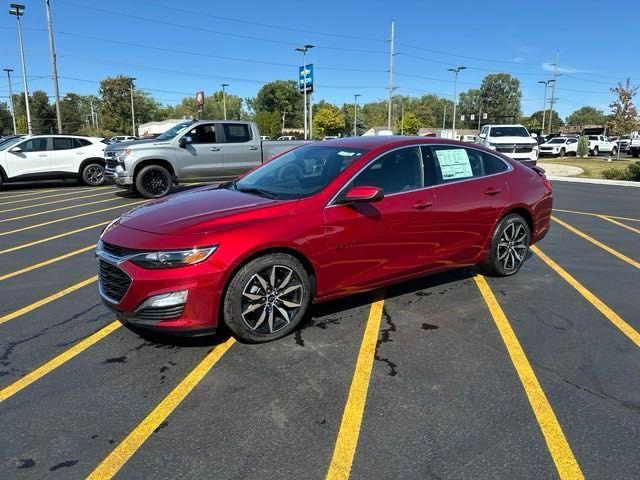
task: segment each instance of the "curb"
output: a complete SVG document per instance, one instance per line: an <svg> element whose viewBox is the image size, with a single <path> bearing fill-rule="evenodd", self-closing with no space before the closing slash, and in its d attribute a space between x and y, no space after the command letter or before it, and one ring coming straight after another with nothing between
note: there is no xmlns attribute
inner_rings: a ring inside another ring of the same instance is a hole
<svg viewBox="0 0 640 480"><path fill-rule="evenodd" d="M549 175L547 175L547 178L552 181L560 181L578 183L595 184L613 186L621 186L636 187L640 187L640 182L631 181L615 180L596 179L584 178L564 177Z"/></svg>

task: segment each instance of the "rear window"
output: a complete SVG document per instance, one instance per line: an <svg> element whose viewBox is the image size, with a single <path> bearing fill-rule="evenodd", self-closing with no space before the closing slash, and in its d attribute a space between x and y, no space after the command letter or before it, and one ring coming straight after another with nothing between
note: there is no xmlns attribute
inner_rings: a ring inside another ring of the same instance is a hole
<svg viewBox="0 0 640 480"><path fill-rule="evenodd" d="M251 133L248 124L223 124L226 142L229 143L240 143L247 142L251 140Z"/></svg>
<svg viewBox="0 0 640 480"><path fill-rule="evenodd" d="M74 146L73 148L78 148L91 145L91 142L85 139L77 138L73 138Z"/></svg>
<svg viewBox="0 0 640 480"><path fill-rule="evenodd" d="M512 126L514 127L495 127L491 128L490 137L530 137L527 131L524 127Z"/></svg>
<svg viewBox="0 0 640 480"><path fill-rule="evenodd" d="M73 141L75 139L69 138L58 138L54 137L53 140L53 150L66 150L74 148Z"/></svg>

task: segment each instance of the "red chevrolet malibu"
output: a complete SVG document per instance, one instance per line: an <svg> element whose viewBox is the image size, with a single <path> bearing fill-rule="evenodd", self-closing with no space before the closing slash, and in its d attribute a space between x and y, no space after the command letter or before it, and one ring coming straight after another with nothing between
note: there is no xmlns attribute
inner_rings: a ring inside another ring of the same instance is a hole
<svg viewBox="0 0 640 480"><path fill-rule="evenodd" d="M361 137L335 140L301 146L265 164L233 182L216 187L203 187L145 204L116 219L103 232L97 250L100 295L125 325L170 333L193 335L211 333L222 321L242 340L259 343L285 336L300 323L312 302L321 302L447 269L478 264L488 274L505 276L518 272L530 247L547 233L552 206L552 188L541 169L527 167L498 153L474 145L432 138L392 137Z"/></svg>

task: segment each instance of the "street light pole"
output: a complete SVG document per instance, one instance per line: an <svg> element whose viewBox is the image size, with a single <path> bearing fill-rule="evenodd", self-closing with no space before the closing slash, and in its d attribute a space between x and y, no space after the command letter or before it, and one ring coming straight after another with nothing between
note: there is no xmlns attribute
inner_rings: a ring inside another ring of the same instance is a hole
<svg viewBox="0 0 640 480"><path fill-rule="evenodd" d="M24 57L24 53L22 37L20 17L24 14L25 6L21 4L11 3L9 12L10 14L16 16L17 24L19 46L24 87L25 106L27 122L27 129L29 134L32 134L32 127L29 102L28 83L27 84L26 66Z"/></svg>
<svg viewBox="0 0 640 480"><path fill-rule="evenodd" d="M554 64L553 76L553 80L552 93L550 103L550 110L548 126L548 133L551 134L553 118L553 109L555 98L555 94L557 79L559 75L557 72L559 57L559 49L556 55L556 60Z"/></svg>
<svg viewBox="0 0 640 480"><path fill-rule="evenodd" d="M9 92L11 112L13 124L14 134L17 134L17 129L16 122L14 105L13 98L13 94L11 77L10 73L14 70L12 69L6 68L3 70L7 72Z"/></svg>
<svg viewBox="0 0 640 480"><path fill-rule="evenodd" d="M453 113L452 130L452 134L454 140L456 136L456 119L457 95L457 83L458 73L467 68L464 66L459 66L459 67L447 69L451 72L454 72L454 98Z"/></svg>
<svg viewBox="0 0 640 480"><path fill-rule="evenodd" d="M303 93L304 97L303 101L304 129L304 140L308 139L308 131L307 120L308 122L307 113L307 79L306 56L306 52L310 49L315 47L309 44L307 44L302 47L294 49L300 52L303 54Z"/></svg>
<svg viewBox="0 0 640 480"><path fill-rule="evenodd" d="M549 84L554 82L555 80L551 79L550 80L540 81L537 82L545 85L543 104L543 109L542 130L542 134L544 134L545 127L546 111L546 107L547 89Z"/></svg>
<svg viewBox="0 0 640 480"><path fill-rule="evenodd" d="M230 85L227 83L222 83L221 85L222 89L223 99L223 112L224 120L227 120L226 99L226 95L225 88Z"/></svg>
<svg viewBox="0 0 640 480"><path fill-rule="evenodd" d="M136 137L135 124L135 119L134 98L134 82L137 78L131 77L130 80L131 84L130 85L130 93L131 105L132 127L132 136Z"/></svg>
<svg viewBox="0 0 640 480"><path fill-rule="evenodd" d="M59 92L58 77L54 44L54 42L50 4L50 0L45 0L49 41L50 57L52 73L52 77L54 85L54 92L56 112L57 126L58 134L62 134L62 125L60 103Z"/></svg>
<svg viewBox="0 0 640 480"><path fill-rule="evenodd" d="M354 137L357 136L357 114L358 98L362 95L360 94L354 94L354 116L353 133Z"/></svg>

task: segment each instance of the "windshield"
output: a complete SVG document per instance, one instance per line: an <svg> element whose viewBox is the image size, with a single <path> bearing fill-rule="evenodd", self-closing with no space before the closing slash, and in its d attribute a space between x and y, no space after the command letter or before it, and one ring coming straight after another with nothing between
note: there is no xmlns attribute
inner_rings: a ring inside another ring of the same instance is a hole
<svg viewBox="0 0 640 480"><path fill-rule="evenodd" d="M322 190L344 170L364 154L366 150L347 147L343 148L334 146L315 146L309 145L294 149L267 163L228 187L242 191L279 199L296 199L312 195Z"/></svg>
<svg viewBox="0 0 640 480"><path fill-rule="evenodd" d="M554 138L547 143L552 144L564 144L566 141L566 139L562 138Z"/></svg>
<svg viewBox="0 0 640 480"><path fill-rule="evenodd" d="M0 150L5 150L23 139L23 137L16 137L18 138L13 138L0 142Z"/></svg>
<svg viewBox="0 0 640 480"><path fill-rule="evenodd" d="M495 127L491 129L490 136L493 137L530 137L526 129L523 127L513 126L515 127Z"/></svg>
<svg viewBox="0 0 640 480"><path fill-rule="evenodd" d="M192 125L193 121L187 121L178 124L163 133L156 138L156 140L165 141L170 140L174 138L182 131Z"/></svg>

